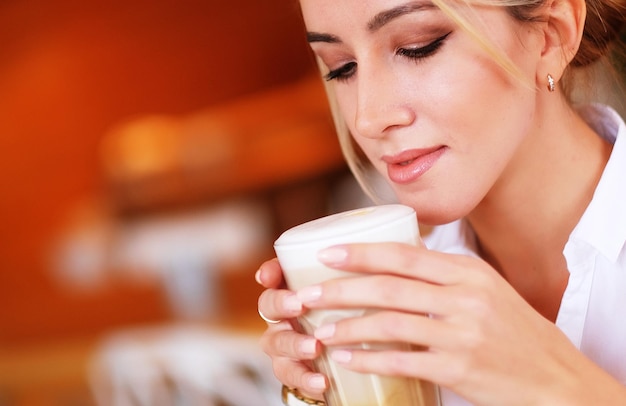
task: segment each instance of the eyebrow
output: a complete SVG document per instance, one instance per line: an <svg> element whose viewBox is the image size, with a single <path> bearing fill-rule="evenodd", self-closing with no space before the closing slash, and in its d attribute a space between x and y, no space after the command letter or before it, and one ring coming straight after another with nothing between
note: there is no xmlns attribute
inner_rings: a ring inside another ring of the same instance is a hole
<svg viewBox="0 0 626 406"><path fill-rule="evenodd" d="M429 1L417 1L395 7L381 12L376 15L368 22L367 27L368 31L375 32L393 20L410 13L425 9L433 8L435 6Z"/></svg>
<svg viewBox="0 0 626 406"><path fill-rule="evenodd" d="M378 30L390 22L404 15L418 11L423 9L427 9L435 7L431 1L415 1L392 8L381 12L375 15L367 24L367 30L372 33ZM340 37L330 34L315 32L307 32L307 41L310 43L318 42L335 43L341 43Z"/></svg>
<svg viewBox="0 0 626 406"><path fill-rule="evenodd" d="M319 42L334 43L340 43L341 41L339 38L333 35L329 34L313 32L307 32L306 38L309 43Z"/></svg>

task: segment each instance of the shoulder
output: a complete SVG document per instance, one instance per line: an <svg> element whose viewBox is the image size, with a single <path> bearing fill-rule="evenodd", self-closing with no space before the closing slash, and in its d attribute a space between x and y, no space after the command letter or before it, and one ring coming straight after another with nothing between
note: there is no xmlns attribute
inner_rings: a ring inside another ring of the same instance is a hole
<svg viewBox="0 0 626 406"><path fill-rule="evenodd" d="M593 128L601 137L614 144L618 138L626 138L626 126L622 117L612 108L606 105L595 103L577 106L576 110L589 126Z"/></svg>

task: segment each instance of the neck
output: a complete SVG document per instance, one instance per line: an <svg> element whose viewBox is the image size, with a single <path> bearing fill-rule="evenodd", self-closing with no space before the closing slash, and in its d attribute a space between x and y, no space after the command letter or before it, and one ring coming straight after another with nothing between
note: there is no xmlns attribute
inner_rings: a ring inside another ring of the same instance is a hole
<svg viewBox="0 0 626 406"><path fill-rule="evenodd" d="M568 108L562 107L561 120L556 124L538 127L543 130L533 132L521 147L519 152L491 191L468 217L478 239L481 256L499 271L524 298L549 320L555 320L569 276L563 250L571 232L576 225L589 203L609 156L611 147L589 128Z"/></svg>

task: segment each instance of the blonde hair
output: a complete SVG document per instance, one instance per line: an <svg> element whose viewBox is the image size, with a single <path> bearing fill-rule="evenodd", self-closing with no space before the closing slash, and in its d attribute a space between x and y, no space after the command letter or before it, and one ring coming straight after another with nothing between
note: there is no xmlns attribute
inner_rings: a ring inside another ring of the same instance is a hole
<svg viewBox="0 0 626 406"><path fill-rule="evenodd" d="M613 46L621 45L618 40L621 31L625 24L626 14L626 0L586 0L587 8L587 15L582 39L578 50L562 77L559 84L570 101L575 90L579 89L579 84L590 83L583 94L588 95L592 88L590 77L585 71L593 71L594 65L601 64L607 67L612 66L610 59L615 55L611 53ZM362 189L374 202L382 203L372 181L373 171L369 162L353 139L345 122L338 111L337 101L332 86L325 80L324 82L340 145L348 165ZM462 14L446 0L431 0L438 7L462 29L466 31L493 59L502 69L517 79L524 81L516 65L487 38ZM517 21L529 23L541 21L541 16L537 11L545 5L545 0L474 0L464 0L468 11L474 5L482 5L506 7L510 15ZM318 64L322 70L322 62L318 58Z"/></svg>

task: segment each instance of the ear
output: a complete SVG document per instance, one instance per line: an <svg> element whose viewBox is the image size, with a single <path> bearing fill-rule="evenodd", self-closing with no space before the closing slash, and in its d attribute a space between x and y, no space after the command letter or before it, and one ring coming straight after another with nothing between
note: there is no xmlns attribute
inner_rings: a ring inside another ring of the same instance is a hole
<svg viewBox="0 0 626 406"><path fill-rule="evenodd" d="M549 0L547 3L547 23L544 27L544 31L545 43L542 52L543 68L538 70L538 83L545 84L547 75L550 74L557 82L562 76L564 71L575 55L579 47L583 33L586 16L586 4L585 0Z"/></svg>

